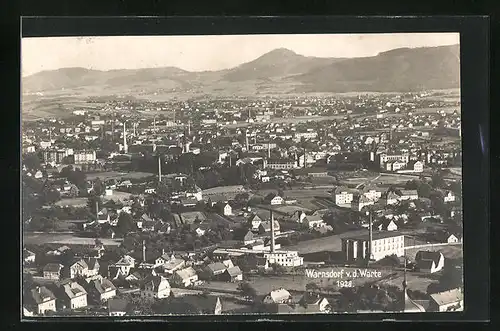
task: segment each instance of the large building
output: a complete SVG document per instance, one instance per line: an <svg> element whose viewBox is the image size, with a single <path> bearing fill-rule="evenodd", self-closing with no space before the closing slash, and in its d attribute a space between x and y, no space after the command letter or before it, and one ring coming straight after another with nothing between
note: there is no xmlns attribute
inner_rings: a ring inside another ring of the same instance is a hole
<svg viewBox="0 0 500 331"><path fill-rule="evenodd" d="M275 252L264 253L264 257L268 260L269 265L277 264L286 267L294 267L303 265L303 257L299 256L297 251L273 251Z"/></svg>
<svg viewBox="0 0 500 331"><path fill-rule="evenodd" d="M390 154L382 153L377 156L379 165L381 169L385 169L389 171L395 171L404 168L409 162L409 155L404 153L402 154ZM390 165L390 169L387 169L387 165Z"/></svg>
<svg viewBox="0 0 500 331"><path fill-rule="evenodd" d="M79 151L75 151L74 156L74 163L77 164L85 164L94 163L96 160L96 152L92 150L83 150Z"/></svg>
<svg viewBox="0 0 500 331"><path fill-rule="evenodd" d="M293 169L297 167L297 165L296 161L288 159L269 159L267 162L267 168L271 169L280 170L288 170Z"/></svg>
<svg viewBox="0 0 500 331"><path fill-rule="evenodd" d="M50 149L48 150L44 150L43 153L43 159L45 163L52 163L61 164L66 157L72 154L73 151L70 149L60 149L58 150L54 149Z"/></svg>
<svg viewBox="0 0 500 331"><path fill-rule="evenodd" d="M393 231L389 232L373 232L372 239L372 258L376 261L382 259L387 256L394 255L399 257L404 255L404 235ZM346 261L366 260L368 258L369 250L369 235L367 232L366 234L357 236L342 238L342 252Z"/></svg>

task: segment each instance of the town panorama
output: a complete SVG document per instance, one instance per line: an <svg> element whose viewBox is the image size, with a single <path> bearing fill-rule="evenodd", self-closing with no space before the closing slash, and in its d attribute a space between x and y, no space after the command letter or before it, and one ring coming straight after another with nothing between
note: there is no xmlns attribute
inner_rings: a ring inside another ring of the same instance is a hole
<svg viewBox="0 0 500 331"><path fill-rule="evenodd" d="M62 316L117 317L185 315L298 314L331 314L377 312L442 312L463 310L461 153L461 119L458 45L407 46L352 58L304 56L278 43L273 49L229 69L194 72L165 64L164 68L105 70L66 67L23 76L22 125L22 313L25 318Z"/></svg>

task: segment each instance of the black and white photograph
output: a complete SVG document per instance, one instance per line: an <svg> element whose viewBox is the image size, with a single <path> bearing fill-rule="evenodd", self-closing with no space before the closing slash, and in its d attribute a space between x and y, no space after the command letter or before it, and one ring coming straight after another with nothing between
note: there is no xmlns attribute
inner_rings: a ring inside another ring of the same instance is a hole
<svg viewBox="0 0 500 331"><path fill-rule="evenodd" d="M21 39L21 87L22 301L22 317L111 317L123 319L147 316L338 314L464 312L462 186L462 143L460 55L460 33L426 33L183 35L25 37Z"/></svg>

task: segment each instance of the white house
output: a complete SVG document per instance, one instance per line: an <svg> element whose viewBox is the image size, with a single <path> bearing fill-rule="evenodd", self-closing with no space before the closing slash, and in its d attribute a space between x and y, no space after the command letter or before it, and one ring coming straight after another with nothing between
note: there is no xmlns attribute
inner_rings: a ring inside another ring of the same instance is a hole
<svg viewBox="0 0 500 331"><path fill-rule="evenodd" d="M418 198L418 194L417 190L401 190L401 194L399 198L401 200L417 200Z"/></svg>
<svg viewBox="0 0 500 331"><path fill-rule="evenodd" d="M445 261L444 255L440 252L422 251L418 251L415 257L415 260L418 270L422 272L430 273L434 273L439 271L443 269Z"/></svg>
<svg viewBox="0 0 500 331"><path fill-rule="evenodd" d="M170 285L167 279L162 276L157 275L155 276L152 275L147 278L144 283L141 287L141 296L146 297L160 299L165 298L169 296L171 291Z"/></svg>
<svg viewBox="0 0 500 331"><path fill-rule="evenodd" d="M454 202L456 198L453 192L451 191L447 191L447 193L446 191L443 199L445 203Z"/></svg>
<svg viewBox="0 0 500 331"><path fill-rule="evenodd" d="M289 291L286 290L282 288L275 290L272 291L264 297L263 302L263 303L268 304L283 303L287 303L291 301L292 297Z"/></svg>
<svg viewBox="0 0 500 331"><path fill-rule="evenodd" d="M452 289L447 291L431 294L431 299L429 305L430 310L435 311L441 312L452 311L463 311L464 305L464 301L463 291L460 287L455 289Z"/></svg>
<svg viewBox="0 0 500 331"><path fill-rule="evenodd" d="M354 196L352 192L348 191L348 189L343 187L337 187L333 192L334 200L336 205L342 205L351 204L352 200L353 200Z"/></svg>
<svg viewBox="0 0 500 331"><path fill-rule="evenodd" d="M184 287L188 287L193 285L194 284L198 281L198 276L196 272L191 266L187 268L175 271L174 275L172 277L172 281L175 285Z"/></svg>

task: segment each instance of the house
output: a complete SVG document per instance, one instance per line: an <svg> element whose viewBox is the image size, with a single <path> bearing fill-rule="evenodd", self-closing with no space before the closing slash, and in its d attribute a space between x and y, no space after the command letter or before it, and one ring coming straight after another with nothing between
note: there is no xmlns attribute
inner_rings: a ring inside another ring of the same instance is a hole
<svg viewBox="0 0 500 331"><path fill-rule="evenodd" d="M290 293L286 290L282 288L275 290L272 291L263 298L263 302L264 304L283 303L288 303L291 301L292 297Z"/></svg>
<svg viewBox="0 0 500 331"><path fill-rule="evenodd" d="M131 269L135 267L135 259L132 257L128 255L124 255L120 260L113 264L108 267L108 269L118 269L119 274L125 276L129 275Z"/></svg>
<svg viewBox="0 0 500 331"><path fill-rule="evenodd" d="M408 170L410 170L415 173L419 173L423 172L423 168L424 166L423 162L419 161L410 161L407 166Z"/></svg>
<svg viewBox="0 0 500 331"><path fill-rule="evenodd" d="M380 222L377 226L378 230L381 231L397 231L398 227L394 221L391 219L385 218L380 221Z"/></svg>
<svg viewBox="0 0 500 331"><path fill-rule="evenodd" d="M351 203L351 206L352 210L359 211L361 211L364 207L375 204L374 203L374 201L369 199L364 195L355 195Z"/></svg>
<svg viewBox="0 0 500 331"><path fill-rule="evenodd" d="M128 310L128 301L124 299L115 298L111 298L113 299L108 300L108 315L111 316L125 316Z"/></svg>
<svg viewBox="0 0 500 331"><path fill-rule="evenodd" d="M36 254L26 249L24 249L23 252L23 259L24 263L28 264L33 263L35 262Z"/></svg>
<svg viewBox="0 0 500 331"><path fill-rule="evenodd" d="M208 276L212 278L222 274L226 271L227 267L221 262L217 262L209 264L205 268L205 272L206 272Z"/></svg>
<svg viewBox="0 0 500 331"><path fill-rule="evenodd" d="M87 306L87 293L85 289L79 284L76 282L72 281L70 282L66 282L62 284L57 285L60 300L62 308L68 308L75 309L82 308Z"/></svg>
<svg viewBox="0 0 500 331"><path fill-rule="evenodd" d="M198 202L198 200L197 199L193 197L188 197L190 198L181 198L180 200L180 204L183 206L188 208L195 207Z"/></svg>
<svg viewBox="0 0 500 331"><path fill-rule="evenodd" d="M401 200L418 200L418 194L417 190L401 190L400 192L401 194L399 198Z"/></svg>
<svg viewBox="0 0 500 331"><path fill-rule="evenodd" d="M455 194L451 191L446 191L444 195L443 200L445 203L454 202L456 199Z"/></svg>
<svg viewBox="0 0 500 331"><path fill-rule="evenodd" d="M39 286L30 290L25 297L24 303L29 311L31 311L38 315L43 315L49 311L56 311L56 298L52 291L43 286Z"/></svg>
<svg viewBox="0 0 500 331"><path fill-rule="evenodd" d="M232 215L233 213L233 211L231 205L228 203L223 203L219 205L219 210L221 211L223 215L228 216Z"/></svg>
<svg viewBox="0 0 500 331"><path fill-rule="evenodd" d="M186 263L183 259L179 259L172 255L169 260L164 263L162 267L163 267L164 272L168 274L172 274L176 271L181 269L184 268Z"/></svg>
<svg viewBox="0 0 500 331"><path fill-rule="evenodd" d="M158 275L154 276L153 275L147 278L146 278L144 282L141 287L141 296L144 297L154 298L158 299L165 298L169 296L171 291L170 285L167 279L162 276Z"/></svg>
<svg viewBox="0 0 500 331"><path fill-rule="evenodd" d="M442 253L438 251L439 252L425 251L418 251L415 257L416 267L420 272L433 273L440 271L444 268L445 259Z"/></svg>
<svg viewBox="0 0 500 331"><path fill-rule="evenodd" d="M155 225L157 224L153 221L143 221L141 224L141 228L142 232L153 232L155 229Z"/></svg>
<svg viewBox="0 0 500 331"><path fill-rule="evenodd" d="M90 259L85 259L85 263L87 264L87 271L85 276L90 277L97 275L99 273L100 265L98 259L94 258L88 258Z"/></svg>
<svg viewBox="0 0 500 331"><path fill-rule="evenodd" d="M196 272L191 266L187 268L175 271L171 279L173 283L174 284L178 286L188 287L193 285L194 284L198 281L198 276Z"/></svg>
<svg viewBox="0 0 500 331"><path fill-rule="evenodd" d="M269 221L265 221L260 223L258 230L259 234L263 234L271 232L271 222ZM274 220L274 228L275 234L279 234L280 232L280 225L278 221L276 220Z"/></svg>
<svg viewBox="0 0 500 331"><path fill-rule="evenodd" d="M93 280L89 283L89 287L88 294L93 298L95 302L103 302L115 296L116 296L116 288L112 282L108 279L104 278L100 280Z"/></svg>
<svg viewBox="0 0 500 331"><path fill-rule="evenodd" d="M67 251L70 251L70 248L67 246L62 246L56 249L57 250L49 251L47 253L47 255L58 256L62 255L63 254Z"/></svg>
<svg viewBox="0 0 500 331"><path fill-rule="evenodd" d="M265 204L276 205L280 205L284 203L284 201L283 197L273 193L271 193L265 197L264 202Z"/></svg>
<svg viewBox="0 0 500 331"><path fill-rule="evenodd" d="M220 279L224 281L234 282L237 281L242 281L243 279L243 274L241 270L238 266L234 266L226 269L221 276Z"/></svg>
<svg viewBox="0 0 500 331"><path fill-rule="evenodd" d="M256 231L257 229L258 231L259 226L263 220L256 214L254 214L250 217L249 221L251 225L252 230Z"/></svg>
<svg viewBox="0 0 500 331"><path fill-rule="evenodd" d="M48 263L43 269L43 278L45 279L56 280L60 279L61 276L61 272L63 268L63 265L56 263Z"/></svg>
<svg viewBox="0 0 500 331"><path fill-rule="evenodd" d="M341 186L334 189L334 191L332 192L334 199L335 204L340 205L346 205L351 204L352 201L354 197L353 193L349 191L346 187Z"/></svg>
<svg viewBox="0 0 500 331"><path fill-rule="evenodd" d="M318 294L310 293L306 293L299 301L298 303L303 306L305 307L316 306L317 310L320 312L326 312L328 309L329 304L328 300L324 297L323 297Z"/></svg>
<svg viewBox="0 0 500 331"><path fill-rule="evenodd" d="M81 259L75 261L66 267L64 269L64 273L65 277L72 279L73 279L79 276L85 277L88 275L89 269L89 268L85 260Z"/></svg>
<svg viewBox="0 0 500 331"><path fill-rule="evenodd" d="M399 200L399 196L393 192L391 190L390 192L386 192L382 195L381 200L387 205L393 205L397 204Z"/></svg>
<svg viewBox="0 0 500 331"><path fill-rule="evenodd" d="M456 288L447 291L435 293L430 295L431 299L429 303L429 310L432 311L442 312L451 311L463 311L464 305L464 301L463 290L460 288Z"/></svg>
<svg viewBox="0 0 500 331"><path fill-rule="evenodd" d="M237 230L233 237L235 238L233 239L240 242L244 245L250 244L254 242L255 241L254 236L254 234L249 230L243 229Z"/></svg>
<svg viewBox="0 0 500 331"><path fill-rule="evenodd" d="M446 243L457 243L462 242L462 236L456 233L452 233L447 231L441 231L443 232L439 232L436 234L436 238L439 242Z"/></svg>
<svg viewBox="0 0 500 331"><path fill-rule="evenodd" d="M379 190L375 188L368 187L364 187L362 191L362 194L370 200L377 201L381 198L382 194L383 193Z"/></svg>
<svg viewBox="0 0 500 331"><path fill-rule="evenodd" d="M304 217L301 223L307 225L309 229L310 228L315 228L322 227L326 226L326 224L323 220L321 215L309 215L305 217Z"/></svg>

